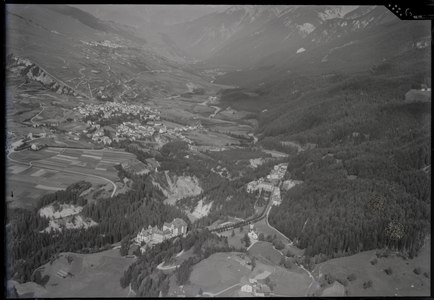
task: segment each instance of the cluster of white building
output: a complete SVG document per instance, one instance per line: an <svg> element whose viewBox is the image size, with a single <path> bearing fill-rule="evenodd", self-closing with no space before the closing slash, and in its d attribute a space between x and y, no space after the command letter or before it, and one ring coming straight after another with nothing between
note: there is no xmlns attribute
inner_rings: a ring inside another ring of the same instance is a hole
<svg viewBox="0 0 434 300"><path fill-rule="evenodd" d="M136 116L143 120L152 121L156 121L160 120L160 112L147 106L143 105L129 104L124 101L120 102L104 102L104 104L92 104L84 105L73 109L78 111L83 117L92 116L99 114L103 120L112 117L121 116L124 114L128 114Z"/></svg>
<svg viewBox="0 0 434 300"><path fill-rule="evenodd" d="M195 130L203 128L200 123L176 128L168 128L160 122L160 112L143 105L131 105L124 102L107 102L101 105L96 105L90 104L73 109L78 111L84 117L97 115L102 119L107 119L113 117L118 117L124 114L128 114L139 117L138 119L146 121L146 125L136 122L123 122L116 127L113 134L109 137L104 135L104 129L95 121L87 121L90 130L96 130L92 133L88 133L87 137L91 138L93 141L110 145L114 141L118 141L123 138L129 139L133 141L144 138L152 137L154 133L171 135L180 139L190 144L194 143L181 133ZM87 133L89 130L83 130L83 133Z"/></svg>
<svg viewBox="0 0 434 300"><path fill-rule="evenodd" d="M271 193L271 200L273 201L273 205L280 205L281 201L280 186L281 181L286 173L288 165L287 163L282 163L274 166L274 167L266 178L261 178L255 181L252 181L248 183L246 188L247 192L251 193L259 190L261 192L263 191Z"/></svg>
<svg viewBox="0 0 434 300"><path fill-rule="evenodd" d="M147 229L143 228L136 236L135 241L139 244L145 243L147 245L152 246L160 243L167 239L169 239L178 236L187 234L187 224L184 220L179 218L175 218L172 222L169 223L165 222L161 231L157 226L152 227L149 225ZM144 249L142 246L141 250L143 253Z"/></svg>
<svg viewBox="0 0 434 300"><path fill-rule="evenodd" d="M112 48L125 48L125 46L117 44L108 40L105 40L101 42L97 41L85 42L87 41L80 41L84 44L92 46L102 46Z"/></svg>
<svg viewBox="0 0 434 300"><path fill-rule="evenodd" d="M273 169L267 177L268 180L272 182L273 181L278 181L282 180L287 170L288 164L286 163L280 163L282 164L275 165Z"/></svg>
<svg viewBox="0 0 434 300"><path fill-rule="evenodd" d="M129 139L133 141L137 139L143 138L150 137L154 134L155 130L153 127L149 126L145 126L138 123L130 122L123 122L117 126L115 135L121 137L129 138Z"/></svg>

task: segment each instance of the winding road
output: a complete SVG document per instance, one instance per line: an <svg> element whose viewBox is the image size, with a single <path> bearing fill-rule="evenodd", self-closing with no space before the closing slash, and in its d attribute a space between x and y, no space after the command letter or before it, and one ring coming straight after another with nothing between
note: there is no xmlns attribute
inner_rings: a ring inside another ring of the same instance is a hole
<svg viewBox="0 0 434 300"><path fill-rule="evenodd" d="M293 245L292 241L290 239L277 229L271 225L270 225L268 221L270 210L271 212L272 205L270 205L270 208L269 206L266 216L266 220L265 218L267 226L275 231L285 239L287 240L290 245Z"/></svg>
<svg viewBox="0 0 434 300"><path fill-rule="evenodd" d="M40 106L42 109L40 112L30 119L30 121L33 125L34 123L33 119L38 116L43 112L45 108L42 104L41 102L40 105Z"/></svg>
<svg viewBox="0 0 434 300"><path fill-rule="evenodd" d="M213 118L220 112L221 108L216 106L208 106L213 108L215 109L214 113L212 113L209 117L209 118Z"/></svg>

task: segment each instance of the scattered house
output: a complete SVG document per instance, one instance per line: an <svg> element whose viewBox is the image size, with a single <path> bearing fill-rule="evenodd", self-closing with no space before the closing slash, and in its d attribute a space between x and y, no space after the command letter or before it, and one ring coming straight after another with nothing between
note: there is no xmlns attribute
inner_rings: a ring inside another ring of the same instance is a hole
<svg viewBox="0 0 434 300"><path fill-rule="evenodd" d="M254 295L256 296L260 296L264 297L265 296L269 296L271 292L270 288L265 284L256 284L258 285L254 286Z"/></svg>

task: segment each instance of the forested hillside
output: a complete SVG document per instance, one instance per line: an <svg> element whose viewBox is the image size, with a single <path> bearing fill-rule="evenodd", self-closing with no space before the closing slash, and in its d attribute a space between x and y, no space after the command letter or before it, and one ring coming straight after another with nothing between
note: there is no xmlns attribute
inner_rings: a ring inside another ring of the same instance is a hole
<svg viewBox="0 0 434 300"><path fill-rule="evenodd" d="M333 84L316 88L272 110L261 118L262 143L267 145L290 141L304 145L309 142L317 147L289 157L288 177L305 181L282 195L283 202L280 207L271 209L270 222L290 238L297 240L300 247L305 248L308 256L334 257L387 246L401 251L413 258L423 244L426 234L430 232L430 199L431 131L431 103L404 101L404 95L410 89L420 85L430 76L422 66L430 60L427 52L421 50L402 57L408 59L403 63L397 58L368 72L342 77Z"/></svg>
<svg viewBox="0 0 434 300"><path fill-rule="evenodd" d="M75 184L65 191L61 191L42 197L38 208L33 211L22 209L9 209L6 231L8 257L7 264L8 276L18 281L23 282L31 280L31 275L36 268L52 259L55 254L69 251L87 253L101 251L129 235L137 233L140 229L149 225L162 227L163 223L178 217L188 220L186 216L176 208L162 203L160 191L153 186L151 182L144 177L136 176L131 190L124 194L120 194L96 203L87 204L85 199L79 197L80 193L87 187L82 183ZM47 226L48 221L37 213L38 209L55 201L59 203L79 203L84 206L82 213L87 217L92 218L99 225L86 229L64 229L61 234L55 233L39 232Z"/></svg>

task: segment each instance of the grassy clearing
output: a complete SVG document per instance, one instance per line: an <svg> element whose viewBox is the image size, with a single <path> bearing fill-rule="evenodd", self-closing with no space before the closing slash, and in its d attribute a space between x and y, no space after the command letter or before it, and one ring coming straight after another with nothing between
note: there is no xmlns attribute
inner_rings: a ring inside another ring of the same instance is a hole
<svg viewBox="0 0 434 300"><path fill-rule="evenodd" d="M275 249L271 243L267 242L258 241L249 249L248 253L258 258L270 263L270 264L279 265L280 261L281 261L282 255L280 252Z"/></svg>
<svg viewBox="0 0 434 300"><path fill-rule="evenodd" d="M251 255L242 253L233 252L229 253L217 253L195 265L191 274L189 284L181 287L177 286L174 278L171 278L171 287L168 296L183 296L192 297L197 296L200 289L206 294L209 293L219 297L235 297L240 296L240 289L242 285L248 283L249 278L264 279L268 275L273 286L273 293L277 296L304 296L311 281L307 273L297 268L289 270L264 260L257 259L255 267L253 271L248 263L251 263Z"/></svg>
<svg viewBox="0 0 434 300"><path fill-rule="evenodd" d="M190 279L191 285L196 286L207 292L215 293L240 282L241 276L247 276L250 272L250 267L241 264L236 260L243 260L237 256L240 254L232 251L231 253L217 253L212 255L208 258L195 265L191 274Z"/></svg>
<svg viewBox="0 0 434 300"><path fill-rule="evenodd" d="M311 280L305 272L295 269L290 271L284 269L280 267L276 267L276 271L270 275L270 279L275 285L273 292L277 295L283 295L291 297L302 297L306 295L306 292L310 284Z"/></svg>

